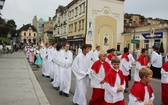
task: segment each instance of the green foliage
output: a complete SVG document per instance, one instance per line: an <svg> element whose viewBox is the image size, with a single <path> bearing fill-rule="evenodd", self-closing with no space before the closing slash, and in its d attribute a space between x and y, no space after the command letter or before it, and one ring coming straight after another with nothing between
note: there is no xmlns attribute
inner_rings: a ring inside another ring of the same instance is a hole
<svg viewBox="0 0 168 105"><path fill-rule="evenodd" d="M15 37L16 29L17 26L14 20L11 19L6 21L6 20L0 17L0 36L3 37L7 37L7 34L10 33L12 37Z"/></svg>
<svg viewBox="0 0 168 105"><path fill-rule="evenodd" d="M12 40L4 37L0 37L0 41L1 39L2 41L8 43L9 45L11 41Z"/></svg>

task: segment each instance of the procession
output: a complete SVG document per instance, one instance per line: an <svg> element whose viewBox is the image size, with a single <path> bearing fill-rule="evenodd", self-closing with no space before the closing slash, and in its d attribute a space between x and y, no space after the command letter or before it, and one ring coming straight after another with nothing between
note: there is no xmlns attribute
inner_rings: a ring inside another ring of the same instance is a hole
<svg viewBox="0 0 168 105"><path fill-rule="evenodd" d="M101 46L96 46L94 52L91 44L83 44L78 50L78 54L74 55L70 49L70 43L66 42L63 45L55 43L52 44L46 43L44 48L40 45L36 46L35 45L31 46L29 45L25 46L25 53L29 62L36 65L37 68L42 67L41 75L45 78L50 78L52 87L62 96L69 97L71 85L71 72L75 74L76 80L76 84L75 91L72 102L76 105L126 105L124 98L124 93L129 93L129 100L128 105L154 105L153 101L155 97L154 91L150 85L151 78L161 79L161 91L162 101L163 105L167 105L168 101L167 82L168 84L167 77L168 63L167 54L162 65L162 56L159 51L158 47L152 46L153 50L151 54L150 59L148 59L149 54L148 53L148 49L142 48L140 56L136 60L130 52L129 54L129 50L126 46L123 50L123 54L119 55L116 54L116 50L113 48L109 49L105 52L101 51ZM132 86L129 86L128 83L131 78L130 76L132 71L131 71L133 63L135 63L135 70L132 78L134 82ZM86 95L88 88L92 88L92 96L90 100L86 99ZM130 87L130 90L127 88Z"/></svg>

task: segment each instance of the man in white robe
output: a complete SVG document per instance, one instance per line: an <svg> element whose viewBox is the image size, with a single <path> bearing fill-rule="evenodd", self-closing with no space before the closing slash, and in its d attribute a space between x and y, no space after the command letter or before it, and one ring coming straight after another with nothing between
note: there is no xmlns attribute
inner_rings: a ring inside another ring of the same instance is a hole
<svg viewBox="0 0 168 105"><path fill-rule="evenodd" d="M89 45L85 44L83 45L82 46L82 53L81 53L78 55L77 56L74 60L72 66L72 70L76 77L76 84L75 93L73 99L73 103L75 104L84 105L88 105L88 102L86 96L87 90L89 83L89 74L91 66L91 62L89 61L91 61L89 55L86 54L90 51L88 50L90 50Z"/></svg>
<svg viewBox="0 0 168 105"><path fill-rule="evenodd" d="M71 51L69 50L70 44L68 43L66 43L64 47L64 50L61 50L60 53L61 60L59 61L61 62L60 65L60 92L59 92L61 96L63 94L67 97L69 97L69 94L71 82L71 68L73 59L73 55Z"/></svg>
<svg viewBox="0 0 168 105"><path fill-rule="evenodd" d="M53 72L54 68L54 64L53 60L54 56L54 53L56 49L56 43L53 43L53 45L51 49L50 50L50 57L49 55L50 64L49 69L50 67L50 76L52 82L54 78L54 70Z"/></svg>
<svg viewBox="0 0 168 105"><path fill-rule="evenodd" d="M57 44L56 46L56 50L54 51L53 56L54 70L53 71L54 75L54 79L51 84L52 84L53 87L57 89L55 90L59 90L60 84L60 62L61 56L60 58L60 53L62 46L61 44Z"/></svg>
<svg viewBox="0 0 168 105"><path fill-rule="evenodd" d="M50 76L50 72L49 67L50 63L48 57L49 59L49 45L50 47L49 43L46 43L45 46L46 46L42 51L41 58L42 56L42 76L46 76L49 77Z"/></svg>
<svg viewBox="0 0 168 105"><path fill-rule="evenodd" d="M93 53L93 62L97 61L98 60L99 60L98 56L100 52L100 46L96 46L96 49Z"/></svg>

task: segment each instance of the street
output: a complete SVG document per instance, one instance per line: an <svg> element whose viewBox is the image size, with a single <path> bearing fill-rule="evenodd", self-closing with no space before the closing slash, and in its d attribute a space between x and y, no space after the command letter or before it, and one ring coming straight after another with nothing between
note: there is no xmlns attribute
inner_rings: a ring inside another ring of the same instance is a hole
<svg viewBox="0 0 168 105"><path fill-rule="evenodd" d="M45 94L51 105L73 105L73 104L72 100L75 89L75 77L73 73L72 74L71 85L70 96L68 98L64 96L60 96L59 93L59 91L56 91L52 86L50 82L50 79L46 77L42 77L41 72L41 68L36 68L36 66L31 64L30 64L35 75ZM153 79L151 83L151 85L153 88L155 96L154 103L154 105L160 105L161 103L161 85L160 80L156 79ZM90 100L92 92L92 90L89 86L87 96L88 100ZM130 93L125 93L125 97L126 105L127 105L128 101L128 94ZM131 87L133 83L133 77L131 81L129 81L129 87ZM133 69L132 73L134 71Z"/></svg>

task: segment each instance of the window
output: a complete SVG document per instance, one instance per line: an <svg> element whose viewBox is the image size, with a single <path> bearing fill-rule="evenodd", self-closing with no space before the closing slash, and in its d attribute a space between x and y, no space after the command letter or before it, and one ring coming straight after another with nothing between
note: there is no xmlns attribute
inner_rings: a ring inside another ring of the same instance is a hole
<svg viewBox="0 0 168 105"><path fill-rule="evenodd" d="M144 40L144 48L149 49L149 40Z"/></svg>
<svg viewBox="0 0 168 105"><path fill-rule="evenodd" d="M75 12L75 18L78 14L78 7L76 7L75 10L76 14Z"/></svg>
<svg viewBox="0 0 168 105"><path fill-rule="evenodd" d="M159 47L160 45L160 40L154 40L154 45L155 47Z"/></svg>
<svg viewBox="0 0 168 105"><path fill-rule="evenodd" d="M77 22L75 22L74 32L78 31L77 30Z"/></svg>
<svg viewBox="0 0 168 105"><path fill-rule="evenodd" d="M59 27L58 29L58 35L59 33Z"/></svg>
<svg viewBox="0 0 168 105"><path fill-rule="evenodd" d="M81 21L79 21L79 27L78 31L80 31L81 27Z"/></svg>
<svg viewBox="0 0 168 105"><path fill-rule="evenodd" d="M83 3L83 14L85 11L85 3Z"/></svg>
<svg viewBox="0 0 168 105"><path fill-rule="evenodd" d="M24 36L26 36L26 33L24 31Z"/></svg>
<svg viewBox="0 0 168 105"><path fill-rule="evenodd" d="M31 36L31 33L29 33L29 36Z"/></svg>
<svg viewBox="0 0 168 105"><path fill-rule="evenodd" d="M120 45L117 45L117 51L120 51Z"/></svg>
<svg viewBox="0 0 168 105"><path fill-rule="evenodd" d="M81 14L82 10L82 5L79 5L79 16Z"/></svg>
<svg viewBox="0 0 168 105"><path fill-rule="evenodd" d="M36 36L35 32L34 34L34 38Z"/></svg>

